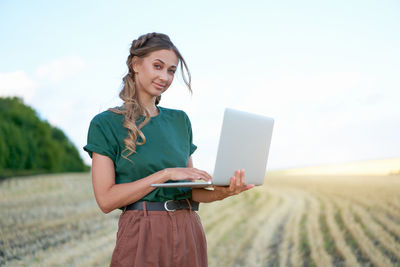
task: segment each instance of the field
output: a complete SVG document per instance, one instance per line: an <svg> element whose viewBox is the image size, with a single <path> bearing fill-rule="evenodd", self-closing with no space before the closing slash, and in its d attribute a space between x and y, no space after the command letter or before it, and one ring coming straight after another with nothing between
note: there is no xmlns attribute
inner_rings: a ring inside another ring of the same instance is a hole
<svg viewBox="0 0 400 267"><path fill-rule="evenodd" d="M303 177L297 176L272 176L267 178L266 185L244 195L223 202L204 205L201 214L208 237L210 265L216 266L400 266L400 176L344 176L340 177L330 176Z"/></svg>
<svg viewBox="0 0 400 267"><path fill-rule="evenodd" d="M210 266L400 266L400 175L366 176L364 175L342 176L299 176L269 173L266 178L265 185L251 190L241 195L219 202L201 205L200 214L207 235ZM115 211L106 215L102 214L95 203L89 174L63 174L10 179L0 183L0 266L108 266L115 240L119 212Z"/></svg>

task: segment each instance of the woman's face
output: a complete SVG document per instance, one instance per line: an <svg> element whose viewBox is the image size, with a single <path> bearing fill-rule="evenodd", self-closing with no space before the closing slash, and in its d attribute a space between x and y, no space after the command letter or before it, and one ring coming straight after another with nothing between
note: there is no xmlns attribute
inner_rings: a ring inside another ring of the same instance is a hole
<svg viewBox="0 0 400 267"><path fill-rule="evenodd" d="M133 58L133 68L136 73L135 76L138 91L140 98L147 97L153 98L159 96L168 89L173 80L175 72L177 68L178 63L178 59L174 51L170 50L159 50L153 52L142 58L136 57Z"/></svg>

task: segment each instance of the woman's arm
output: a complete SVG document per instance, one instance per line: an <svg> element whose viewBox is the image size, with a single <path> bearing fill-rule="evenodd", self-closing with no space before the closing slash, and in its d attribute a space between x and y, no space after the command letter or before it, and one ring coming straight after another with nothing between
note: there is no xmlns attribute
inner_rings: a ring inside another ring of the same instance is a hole
<svg viewBox="0 0 400 267"><path fill-rule="evenodd" d="M92 183L96 200L101 210L105 213L107 213L113 210L130 204L136 202L155 189L156 188L150 186L150 184L157 183L163 183L169 180L201 179L205 180L209 180L212 178L205 172L191 167L189 168L168 168L155 173L131 183L115 184L115 173L113 161L108 157L97 153L93 153L92 158Z"/></svg>
<svg viewBox="0 0 400 267"><path fill-rule="evenodd" d="M209 190L201 188L192 188L192 201L207 203L223 199L240 193L254 187L254 185L245 185L245 174L244 170L235 170L235 176L231 177L230 184L229 186L213 186L213 190ZM188 167L193 168L193 162L191 157L189 156Z"/></svg>

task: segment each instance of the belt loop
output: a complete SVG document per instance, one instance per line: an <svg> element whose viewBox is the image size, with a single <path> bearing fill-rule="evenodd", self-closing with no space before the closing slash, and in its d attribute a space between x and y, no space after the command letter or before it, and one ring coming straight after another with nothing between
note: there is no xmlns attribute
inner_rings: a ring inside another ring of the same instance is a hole
<svg viewBox="0 0 400 267"><path fill-rule="evenodd" d="M149 215L147 214L146 203L145 201L144 201L143 200L142 205L144 213L145 216Z"/></svg>
<svg viewBox="0 0 400 267"><path fill-rule="evenodd" d="M185 200L186 200L189 206L190 211L192 211L191 203L190 203L189 199L186 198Z"/></svg>
<svg viewBox="0 0 400 267"><path fill-rule="evenodd" d="M125 206L122 213L123 214L126 212L127 208L127 206Z"/></svg>

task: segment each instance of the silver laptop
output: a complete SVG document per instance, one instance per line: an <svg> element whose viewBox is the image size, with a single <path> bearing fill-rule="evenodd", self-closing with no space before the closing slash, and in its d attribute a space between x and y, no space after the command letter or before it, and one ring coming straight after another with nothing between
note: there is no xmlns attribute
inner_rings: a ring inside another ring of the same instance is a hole
<svg viewBox="0 0 400 267"><path fill-rule="evenodd" d="M212 181L180 182L170 182L158 184L150 184L154 187L206 187L211 185L226 186L230 185L230 179L234 174L235 170L245 169L245 180L246 184L262 185L264 181L274 122L272 118L232 109L226 108L224 114L217 155L213 174L212 175Z"/></svg>

